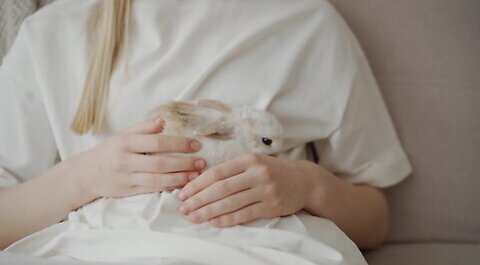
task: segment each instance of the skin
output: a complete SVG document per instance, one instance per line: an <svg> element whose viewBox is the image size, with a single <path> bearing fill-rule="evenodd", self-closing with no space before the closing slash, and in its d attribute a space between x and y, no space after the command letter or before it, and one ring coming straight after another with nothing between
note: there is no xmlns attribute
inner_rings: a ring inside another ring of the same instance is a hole
<svg viewBox="0 0 480 265"><path fill-rule="evenodd" d="M204 159L174 157L170 153L194 153L201 148L199 143L191 139L161 135L164 125L162 120L149 120L138 124L118 134L113 136L104 143L83 153L77 155L58 164L43 174L15 187L0 189L0 227L8 227L8 229L0 229L0 248L3 249L12 243L28 235L60 221L70 212L100 197L122 197L151 192L170 190L184 186L205 167Z"/></svg>
<svg viewBox="0 0 480 265"><path fill-rule="evenodd" d="M261 218L267 218L290 215L304 209L314 215L328 218L338 225L361 249L372 249L378 247L385 239L388 229L388 209L384 194L377 189L370 186L356 186L345 182L317 164L306 161L290 160L267 156L247 155L211 168L187 184L182 190L178 197L183 201L178 208L191 221L197 223L208 221L216 227L226 227L247 222Z"/></svg>
<svg viewBox="0 0 480 265"><path fill-rule="evenodd" d="M388 208L383 193L373 187L352 185L336 177L332 173L318 165L307 161L289 160L266 156L249 155L240 157L209 169L198 175L205 167L205 161L199 158L172 157L172 153L194 153L201 148L199 143L191 139L162 135L163 120L148 121L138 124L112 137L99 146L59 163L43 174L15 187L0 189L0 227L9 227L9 229L0 229L0 248L3 249L15 241L60 221L70 212L100 197L121 197L144 193L170 190L183 187L179 197L183 201L178 209L191 221L197 223L209 221L215 227L227 227L262 218L291 215L303 209L314 215L332 219L360 248L371 249L382 244L388 230Z"/></svg>

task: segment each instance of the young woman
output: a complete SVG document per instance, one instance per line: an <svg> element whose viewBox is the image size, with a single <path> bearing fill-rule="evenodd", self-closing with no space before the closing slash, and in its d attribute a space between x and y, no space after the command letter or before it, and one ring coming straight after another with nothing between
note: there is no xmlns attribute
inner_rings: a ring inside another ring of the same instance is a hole
<svg viewBox="0 0 480 265"><path fill-rule="evenodd" d="M388 208L381 188L396 184L410 173L411 167L399 142L381 95L360 47L343 21L327 1L321 0L224 0L181 1L169 0L60 0L39 12L25 22L16 41L0 69L0 213L0 246L4 248L22 238L64 219L70 212L100 197L119 197L182 188L180 211L193 223L209 222L216 227L229 227L264 218L287 216L304 209L311 215L332 221L361 248L374 248L380 245L388 233ZM285 158L245 156L212 168L199 176L206 163L194 154L202 145L195 140L161 135L161 121L142 120L154 107L171 100L193 100L202 98L218 99L233 105L249 105L268 110L279 118L286 130ZM306 161L305 143L314 141L321 157L319 164ZM173 153L193 153L189 158L177 156Z"/></svg>

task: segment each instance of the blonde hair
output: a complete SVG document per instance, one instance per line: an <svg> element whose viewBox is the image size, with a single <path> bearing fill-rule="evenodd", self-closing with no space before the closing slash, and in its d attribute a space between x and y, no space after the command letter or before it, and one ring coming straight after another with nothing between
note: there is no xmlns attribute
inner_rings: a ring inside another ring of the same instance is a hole
<svg viewBox="0 0 480 265"><path fill-rule="evenodd" d="M71 129L78 134L83 134L91 130L95 133L101 132L103 126L108 93L108 88L113 70L114 70L121 52L125 47L126 40L128 33L132 0L102 0L97 9L93 18L92 43L92 55L87 76L84 85L83 94L77 109L76 115L71 125Z"/></svg>

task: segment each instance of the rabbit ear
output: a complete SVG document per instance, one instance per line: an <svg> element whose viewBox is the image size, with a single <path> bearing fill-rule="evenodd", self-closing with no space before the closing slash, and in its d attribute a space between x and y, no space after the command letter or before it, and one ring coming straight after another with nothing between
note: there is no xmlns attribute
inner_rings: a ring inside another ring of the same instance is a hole
<svg viewBox="0 0 480 265"><path fill-rule="evenodd" d="M198 101L197 100L197 105L198 105L202 107L214 109L224 113L228 113L232 112L232 109L226 104L220 101L207 99L203 99Z"/></svg>
<svg viewBox="0 0 480 265"><path fill-rule="evenodd" d="M194 134L200 136L224 140L229 140L233 138L234 131L234 127L232 122L226 121L217 121L219 122L215 122L208 124L205 126L196 130L195 130Z"/></svg>
<svg viewBox="0 0 480 265"><path fill-rule="evenodd" d="M173 101L159 107L151 112L150 117L157 117L161 116L167 120L167 122L174 123L178 125L188 127L188 126L193 127L198 126L207 122L207 118L202 111L202 108L194 103L177 101Z"/></svg>
<svg viewBox="0 0 480 265"><path fill-rule="evenodd" d="M234 124L228 121L226 113L232 111L229 107L221 102L210 100L203 100L199 102L190 102L174 101L163 105L154 110L150 115L150 117L163 117L165 120L167 125L170 124L170 128L175 128L176 130L192 132L199 136L209 137L219 139L231 139L233 136L234 128Z"/></svg>

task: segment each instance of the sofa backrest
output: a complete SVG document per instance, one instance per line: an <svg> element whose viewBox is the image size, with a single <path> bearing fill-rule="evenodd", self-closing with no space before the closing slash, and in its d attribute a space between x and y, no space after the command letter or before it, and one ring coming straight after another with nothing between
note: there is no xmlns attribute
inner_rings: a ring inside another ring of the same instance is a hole
<svg viewBox="0 0 480 265"><path fill-rule="evenodd" d="M345 0L331 0L358 37L370 61L401 139L414 168L414 173L401 184L386 191L390 203L392 224L388 242L437 241L480 242L480 0L363 0L359 1Z"/></svg>

